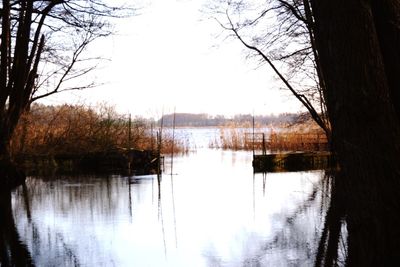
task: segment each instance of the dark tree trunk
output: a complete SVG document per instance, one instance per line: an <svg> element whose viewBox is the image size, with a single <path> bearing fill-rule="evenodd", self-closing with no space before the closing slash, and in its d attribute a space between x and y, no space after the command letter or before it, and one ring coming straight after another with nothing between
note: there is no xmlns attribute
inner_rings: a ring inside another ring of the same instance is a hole
<svg viewBox="0 0 400 267"><path fill-rule="evenodd" d="M391 96L399 122L400 122L400 1L382 0L374 0L372 3L372 13L373 15L380 47L383 58L385 69Z"/></svg>
<svg viewBox="0 0 400 267"><path fill-rule="evenodd" d="M4 133L7 131L0 132L0 195L4 192L8 191L22 184L25 180L25 176L24 172L17 167L13 162L10 155L9 150L9 143L10 137Z"/></svg>
<svg viewBox="0 0 400 267"><path fill-rule="evenodd" d="M394 91L390 86L395 83L391 81L386 59L391 52L385 57L380 45L381 38L377 31L381 28L375 25L373 7L368 0L342 0L338 1L322 0L313 0L312 4L316 25L315 37L326 84L327 107L332 127L333 148L335 152L342 172L343 188L346 204L348 236L348 266L391 266L398 258L398 249L400 245L400 168L400 133L398 120L391 97ZM397 63L393 62L394 67L398 67Z"/></svg>

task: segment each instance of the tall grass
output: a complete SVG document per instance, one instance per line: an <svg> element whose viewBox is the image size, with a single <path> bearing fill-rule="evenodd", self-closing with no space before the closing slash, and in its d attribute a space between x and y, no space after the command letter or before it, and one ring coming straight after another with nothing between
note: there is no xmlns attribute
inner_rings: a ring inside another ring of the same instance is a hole
<svg viewBox="0 0 400 267"><path fill-rule="evenodd" d="M173 136L171 132L169 131L163 130L163 136L161 149L161 153L164 154L176 154L174 155L181 154L185 154L189 153L190 149L190 143L188 139L186 137L185 139L181 138L177 138L177 136Z"/></svg>
<svg viewBox="0 0 400 267"><path fill-rule="evenodd" d="M248 128L237 128L230 126L231 127L227 126L225 127L221 127L219 130L219 139L215 138L214 140L210 140L209 147L212 148L218 148L227 149L238 150L249 149L245 136L246 134L245 130Z"/></svg>

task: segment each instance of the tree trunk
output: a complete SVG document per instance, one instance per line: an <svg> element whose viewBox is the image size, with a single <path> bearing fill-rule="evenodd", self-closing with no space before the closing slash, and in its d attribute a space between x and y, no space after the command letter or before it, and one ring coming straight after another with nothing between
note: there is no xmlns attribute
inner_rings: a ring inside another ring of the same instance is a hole
<svg viewBox="0 0 400 267"><path fill-rule="evenodd" d="M0 128L0 194L2 194L2 191L6 191L14 188L22 184L25 180L25 175L22 170L19 169L13 162L10 156L9 147L9 142L10 138L7 134L7 132Z"/></svg>
<svg viewBox="0 0 400 267"><path fill-rule="evenodd" d="M387 77L391 95L397 116L400 123L400 1L380 0L374 0L372 3L372 11L380 45L384 63L386 75Z"/></svg>
<svg viewBox="0 0 400 267"><path fill-rule="evenodd" d="M338 1L322 0L313 0L312 4L316 25L315 37L326 84L327 107L332 127L333 147L342 171L347 214L348 242L348 256L346 264L350 266L391 266L398 258L398 249L400 245L400 204L400 149L399 145L400 135L399 125L391 97L391 90L383 54L381 49L370 0L342 0Z"/></svg>

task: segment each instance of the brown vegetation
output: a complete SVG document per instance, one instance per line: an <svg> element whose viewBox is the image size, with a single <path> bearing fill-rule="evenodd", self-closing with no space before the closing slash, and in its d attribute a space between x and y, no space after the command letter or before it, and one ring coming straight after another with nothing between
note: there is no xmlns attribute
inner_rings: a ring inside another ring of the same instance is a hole
<svg viewBox="0 0 400 267"><path fill-rule="evenodd" d="M162 154L185 154L189 153L190 149L189 148L190 144L188 139L182 139L174 137L172 133L170 132L165 132L167 133L163 133L163 137L161 151Z"/></svg>
<svg viewBox="0 0 400 267"><path fill-rule="evenodd" d="M104 105L93 108L82 105L67 105L55 106L33 105L30 111L24 114L13 136L10 149L13 156L30 155L77 155L109 151L114 150L128 148L143 150L154 150L157 148L156 135L157 128L151 126L153 122L140 118L136 118L132 121L129 135L129 121L128 117L117 113L113 107ZM163 134L162 153L170 153L172 145L171 137L167 134ZM181 142L174 142L175 153L186 151Z"/></svg>
<svg viewBox="0 0 400 267"><path fill-rule="evenodd" d="M221 127L220 130L220 134L219 139L215 138L215 139L210 141L209 146L211 148L217 148L237 150L245 150L252 149L252 146L248 147L249 144L245 142L247 131L248 131L252 130L249 128L241 128L231 127L225 126L227 127Z"/></svg>
<svg viewBox="0 0 400 267"><path fill-rule="evenodd" d="M328 145L328 141L326 135L323 130L311 121L309 121L304 123L293 125L278 131L271 130L270 135L268 139L268 148L273 151L326 151L329 149Z"/></svg>
<svg viewBox="0 0 400 267"><path fill-rule="evenodd" d="M253 146L255 150L280 151L323 151L328 150L328 144L326 136L322 130L312 121L309 121L292 125L287 125L271 126L263 128L259 127L255 128L254 133L252 128L238 128L234 126L221 128L219 140L216 139L211 141L209 145L210 148L217 148L237 150L253 150ZM275 128L279 130L274 130Z"/></svg>

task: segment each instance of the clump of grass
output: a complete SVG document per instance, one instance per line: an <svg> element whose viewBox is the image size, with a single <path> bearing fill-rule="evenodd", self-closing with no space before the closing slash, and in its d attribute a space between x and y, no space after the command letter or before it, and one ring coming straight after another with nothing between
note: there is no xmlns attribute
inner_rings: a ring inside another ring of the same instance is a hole
<svg viewBox="0 0 400 267"><path fill-rule="evenodd" d="M188 154L190 150L190 144L188 139L177 138L176 136L172 136L172 133L168 132L167 133L163 134L163 138L161 148L161 153L164 154L176 154L174 155L183 154Z"/></svg>
<svg viewBox="0 0 400 267"><path fill-rule="evenodd" d="M221 128L220 131L220 141L222 145L222 149L225 149L240 150L244 149L244 133L242 129L235 128L231 128L225 129Z"/></svg>
<svg viewBox="0 0 400 267"><path fill-rule="evenodd" d="M242 127L238 128L233 125L229 126L226 126L219 129L220 134L218 139L210 140L209 147L212 148L219 148L227 150L227 149L236 150L253 150L252 132L252 128L246 127ZM254 148L257 150L262 148L262 143L258 142L254 142ZM260 129L257 129L258 134L260 131Z"/></svg>

